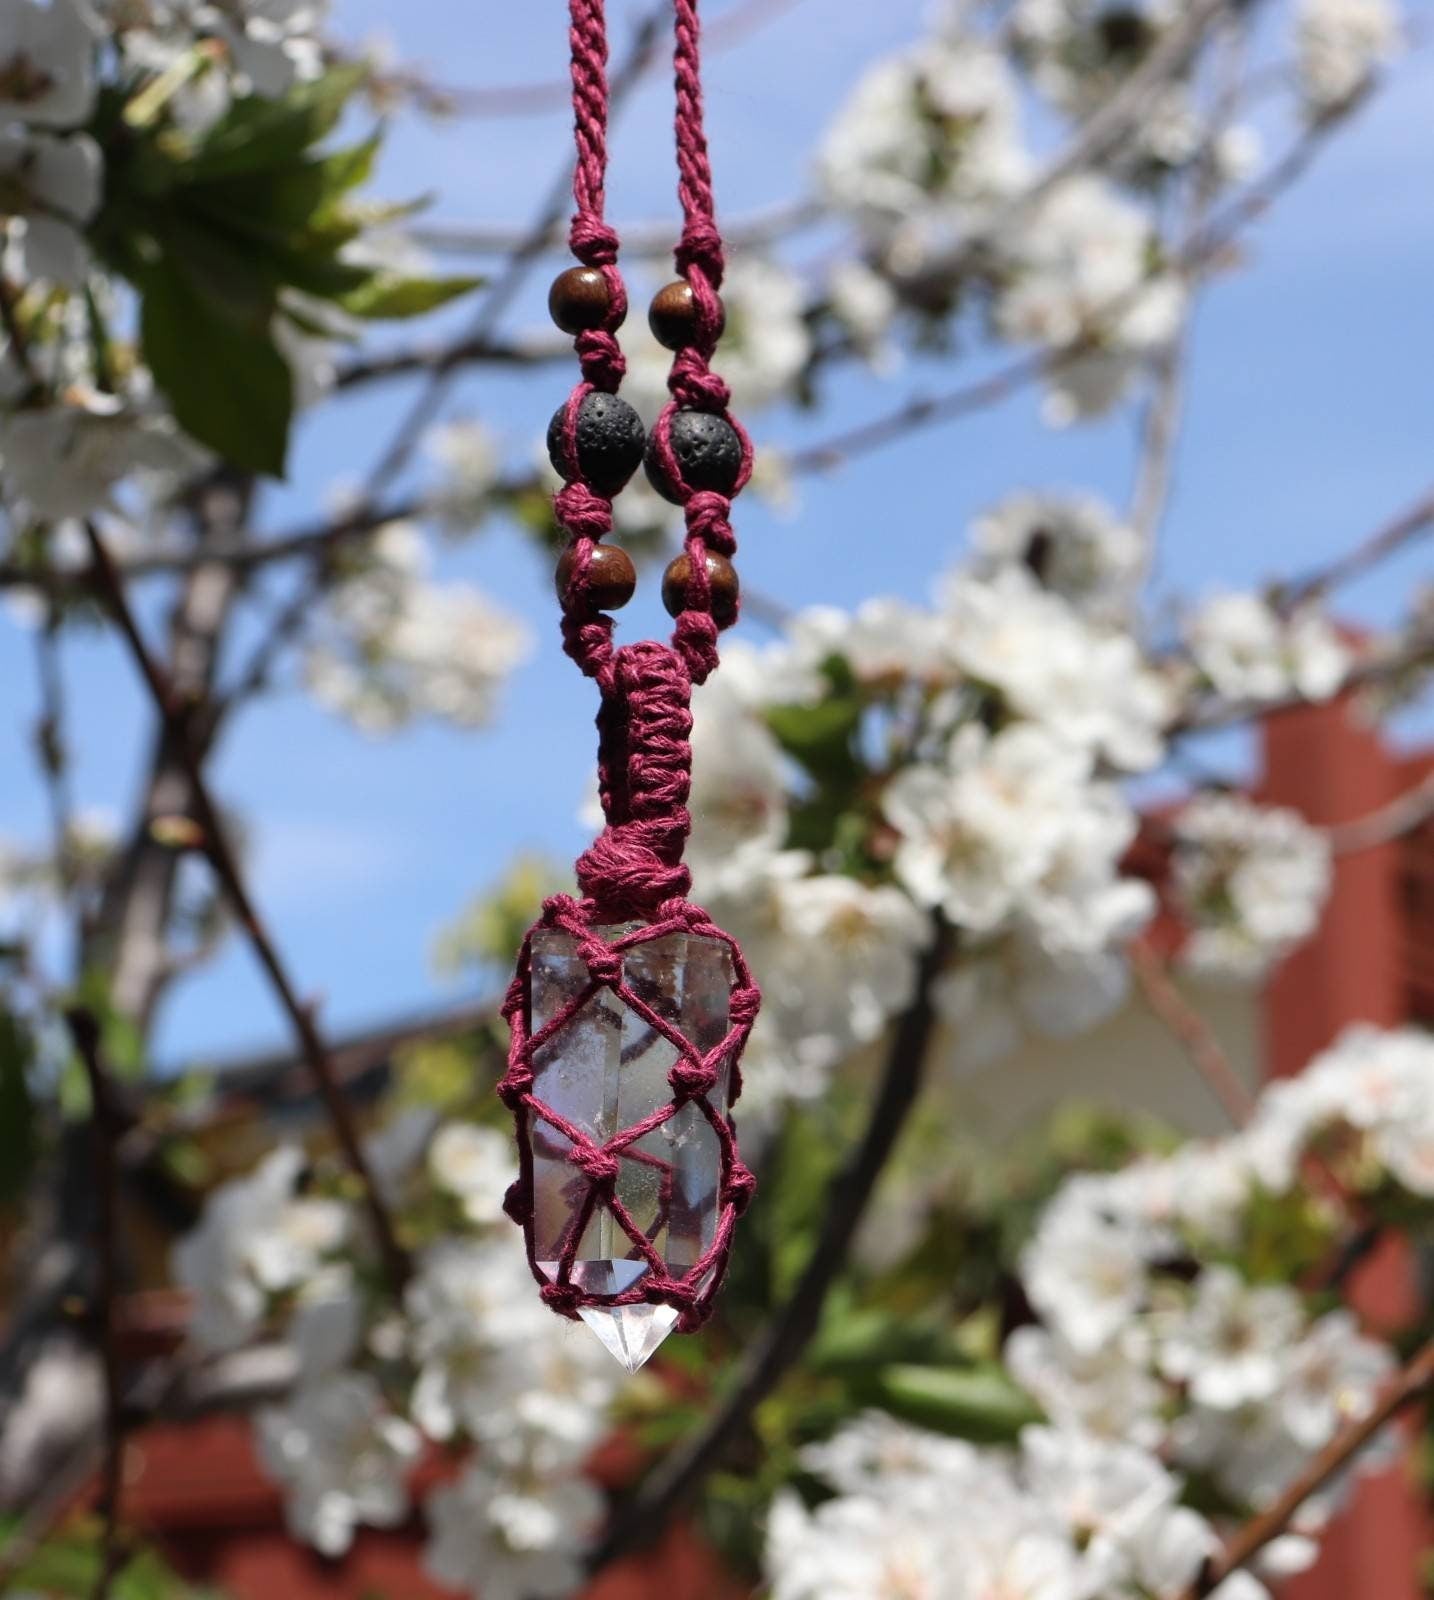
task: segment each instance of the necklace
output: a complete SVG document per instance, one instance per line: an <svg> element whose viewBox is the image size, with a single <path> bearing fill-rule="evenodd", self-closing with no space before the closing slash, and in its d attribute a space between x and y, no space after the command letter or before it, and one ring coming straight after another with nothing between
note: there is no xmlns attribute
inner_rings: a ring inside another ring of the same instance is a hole
<svg viewBox="0 0 1434 1600"><path fill-rule="evenodd" d="M558 326L573 337L582 377L551 421L547 446L564 483L553 504L568 541L557 570L564 649L599 688L599 790L606 826L575 864L580 896L553 896L525 937L503 1011L512 1031L508 1067L498 1091L515 1117L520 1169L505 1206L524 1232L528 1261L544 1301L558 1314L584 1320L628 1371L636 1372L673 1328L691 1332L706 1320L724 1275L735 1225L756 1184L740 1157L730 1110L741 1089L739 1060L761 1000L738 944L691 900L683 851L689 828L691 690L718 667L718 634L737 619L739 596L729 504L751 475L751 443L728 412L729 390L710 363L724 324L720 292L724 262L703 125L697 0L674 0L675 138L683 228L674 253L679 278L655 296L648 317L655 336L672 354L667 401L647 438L639 416L617 393L626 367L616 334L628 311L615 231L606 223L607 44L603 0L569 0L576 158L570 247L579 264L555 279L548 304ZM664 572L661 597L675 622L671 640L614 645L612 615L635 593L636 571L626 552L608 542L613 500L641 463L658 492L684 509L685 545Z"/></svg>

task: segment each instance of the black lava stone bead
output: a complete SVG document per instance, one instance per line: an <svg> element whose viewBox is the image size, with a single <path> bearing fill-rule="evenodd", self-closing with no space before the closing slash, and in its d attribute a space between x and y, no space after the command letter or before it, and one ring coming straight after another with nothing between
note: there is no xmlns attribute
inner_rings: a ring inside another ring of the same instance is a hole
<svg viewBox="0 0 1434 1600"><path fill-rule="evenodd" d="M547 449L554 467L566 481L584 480L596 493L611 497L628 482L643 457L645 435L642 422L636 411L621 398L595 390L582 399L575 429L576 461L568 460L564 432L566 404L554 413L547 435Z"/></svg>
<svg viewBox="0 0 1434 1600"><path fill-rule="evenodd" d="M671 419L670 431L671 445L686 484L691 490L710 490L729 496L734 489L742 468L742 444L736 430L724 418L705 412L687 410L676 412ZM665 498L681 504L681 496L665 473L657 455L654 433L647 446L644 463L650 483Z"/></svg>

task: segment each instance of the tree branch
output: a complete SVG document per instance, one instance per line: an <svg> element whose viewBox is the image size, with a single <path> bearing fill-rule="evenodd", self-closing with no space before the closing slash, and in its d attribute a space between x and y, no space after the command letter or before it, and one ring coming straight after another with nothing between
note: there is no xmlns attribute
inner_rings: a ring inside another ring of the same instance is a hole
<svg viewBox="0 0 1434 1600"><path fill-rule="evenodd" d="M1171 977L1164 961L1144 939L1135 939L1127 947L1128 959L1145 1003L1180 1044L1235 1128L1247 1123L1254 1109L1254 1102L1206 1020L1185 999Z"/></svg>
<svg viewBox="0 0 1434 1600"><path fill-rule="evenodd" d="M1415 832L1434 817L1434 770L1385 805L1361 817L1327 828L1325 832L1334 853L1340 855L1357 853L1384 845Z"/></svg>
<svg viewBox="0 0 1434 1600"><path fill-rule="evenodd" d="M791 1298L752 1347L732 1389L704 1426L660 1463L619 1511L590 1561L591 1570L598 1569L657 1535L718 1463L726 1449L746 1427L755 1409L799 1358L817 1330L829 1292L847 1262L850 1245L917 1098L936 1019L931 997L932 987L954 947L954 933L939 914L933 920L933 939L920 960L914 996L892 1031L883 1075L864 1134L828 1187L824 1226Z"/></svg>
<svg viewBox="0 0 1434 1600"><path fill-rule="evenodd" d="M1326 565L1287 585L1280 586L1276 593L1276 604L1285 615L1310 601L1317 600L1370 570L1434 528L1434 489L1431 489L1352 549Z"/></svg>
<svg viewBox="0 0 1434 1600"><path fill-rule="evenodd" d="M118 1294L118 1192L117 1147L126 1130L127 1121L102 1056L101 1029L95 1016L87 1007L75 1006L66 1011L65 1019L87 1077L91 1098L91 1117L96 1207L95 1277L92 1295L92 1323L104 1378L104 1442L98 1508L103 1524L100 1565L90 1600L107 1600L127 1558L121 1535L121 1507L124 1477L126 1421L123 1366L116 1325Z"/></svg>
<svg viewBox="0 0 1434 1600"><path fill-rule="evenodd" d="M540 115L567 109L571 100L571 86L566 79L493 87L467 88L432 84L415 72L386 74L375 81L380 93L404 95L436 115L480 118ZM709 54L735 44L799 4L803 0L747 0L704 27L704 48ZM656 61L656 38L645 43L635 68L639 75L647 72Z"/></svg>
<svg viewBox="0 0 1434 1600"><path fill-rule="evenodd" d="M729 250L763 249L825 218L828 208L816 198L803 198L767 208L722 224L724 244ZM505 255L518 248L526 235L513 227L476 224L431 224L412 227L410 237L421 247L445 253L469 255ZM619 227L624 257L659 257L670 253L674 238L674 225L667 220L628 223ZM566 231L560 226L549 231L544 247L552 252L566 246ZM497 347L501 350L516 350L519 359L532 359L522 354L523 347ZM561 345L562 355L571 355L570 342Z"/></svg>
<svg viewBox="0 0 1434 1600"><path fill-rule="evenodd" d="M1211 696L1188 703L1165 729L1166 739L1172 741L1185 735L1205 732L1303 707L1311 703L1307 696L1294 694L1280 700L1266 701L1237 701ZM1434 630L1428 627L1411 631L1398 648L1372 655L1358 665L1346 676L1341 692L1351 693L1397 680L1409 673L1434 662Z"/></svg>
<svg viewBox="0 0 1434 1600"><path fill-rule="evenodd" d="M1201 1600L1233 1573L1248 1566L1261 1550L1284 1532L1302 1505L1335 1477L1385 1425L1434 1387L1434 1340L1429 1341L1400 1372L1365 1418L1347 1424L1309 1463L1268 1509L1243 1525L1180 1600Z"/></svg>
<svg viewBox="0 0 1434 1600"><path fill-rule="evenodd" d="M408 1276L408 1262L366 1158L355 1124L310 1006L299 998L274 942L249 893L192 741L189 709L175 694L168 677L143 640L117 571L95 523L86 520L85 531L93 562L96 592L107 601L188 777L196 819L203 833L202 848L231 907L294 1030L302 1054L318 1088L342 1154L359 1181L377 1246L394 1289L401 1288Z"/></svg>

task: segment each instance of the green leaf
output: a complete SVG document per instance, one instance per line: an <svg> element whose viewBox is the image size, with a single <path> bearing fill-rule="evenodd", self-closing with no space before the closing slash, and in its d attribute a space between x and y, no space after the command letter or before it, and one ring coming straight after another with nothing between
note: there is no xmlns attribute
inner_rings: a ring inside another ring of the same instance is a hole
<svg viewBox="0 0 1434 1600"><path fill-rule="evenodd" d="M284 472L289 425L293 409L293 376L287 363L275 345L271 331L245 331L209 307L173 268L154 268L142 280L141 337L145 359L184 431L237 466L281 477Z"/></svg>
<svg viewBox="0 0 1434 1600"><path fill-rule="evenodd" d="M894 1360L911 1365L949 1364L962 1354L948 1317L911 1317L882 1308L844 1308L833 1300L831 1314L825 1317L818 1335L808 1352L807 1366L820 1373L856 1372L873 1367L889 1367Z"/></svg>
<svg viewBox="0 0 1434 1600"><path fill-rule="evenodd" d="M275 308L280 274L254 249L236 249L233 242L174 208L154 230L167 274L176 280L182 277L192 298L235 325L261 337L266 336Z"/></svg>
<svg viewBox="0 0 1434 1600"><path fill-rule="evenodd" d="M0 1011L0 1203L11 1204L23 1194L31 1173L38 1145L36 1115L27 1075L33 1058L33 1043L28 1033L9 1011Z"/></svg>
<svg viewBox="0 0 1434 1600"><path fill-rule="evenodd" d="M381 133L377 132L363 142L328 155L253 174L205 181L191 186L194 201L231 231L282 243L320 223L348 192L369 178L381 143ZM341 225L346 239L362 229L361 218Z"/></svg>
<svg viewBox="0 0 1434 1600"><path fill-rule="evenodd" d="M862 767L856 746L864 706L857 693L837 693L811 706L778 706L767 708L766 719L769 727L783 748L818 780L850 780Z"/></svg>
<svg viewBox="0 0 1434 1600"><path fill-rule="evenodd" d="M366 78L367 68L360 64L335 69L313 83L299 85L277 101L253 96L236 100L223 118L213 126L184 162L184 181L191 185L204 180L254 173L288 164L326 136L336 124L350 96Z"/></svg>
<svg viewBox="0 0 1434 1600"><path fill-rule="evenodd" d="M934 1431L984 1443L1008 1442L1016 1438L1023 1427L1042 1420L1042 1414L1027 1394L1016 1386L999 1366L992 1364L963 1368L893 1365L877 1375L874 1398L886 1409L901 1418Z"/></svg>
<svg viewBox="0 0 1434 1600"><path fill-rule="evenodd" d="M481 286L485 280L481 277L465 276L435 279L409 278L394 273L374 272L366 284L336 299L336 303L351 314L367 319L406 318L427 313Z"/></svg>

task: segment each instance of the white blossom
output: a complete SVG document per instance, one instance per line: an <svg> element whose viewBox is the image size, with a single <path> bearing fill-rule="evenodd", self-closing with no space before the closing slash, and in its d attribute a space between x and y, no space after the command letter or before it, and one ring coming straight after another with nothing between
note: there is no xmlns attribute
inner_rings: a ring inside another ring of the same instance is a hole
<svg viewBox="0 0 1434 1600"><path fill-rule="evenodd" d="M1209 793L1194 798L1175 819L1171 886L1189 934L1180 959L1193 970L1235 976L1258 976L1314 931L1331 884L1331 854L1327 838L1289 809L1260 806L1240 796Z"/></svg>
<svg viewBox="0 0 1434 1600"><path fill-rule="evenodd" d="M228 45L242 90L264 97L279 97L296 83L314 80L322 73L324 60L320 30L327 13L327 0L244 0L238 7L220 0L200 1L195 10L194 23Z"/></svg>
<svg viewBox="0 0 1434 1600"><path fill-rule="evenodd" d="M1281 1421L1297 1443L1312 1451L1324 1445L1342 1425L1368 1414L1383 1383L1393 1374L1396 1364L1390 1349L1361 1334L1354 1314L1343 1310L1330 1313L1316 1321L1292 1352L1278 1398Z"/></svg>
<svg viewBox="0 0 1434 1600"><path fill-rule="evenodd" d="M110 504L112 490L126 476L144 470L166 477L192 468L197 458L193 447L168 417L142 414L115 397L71 387L58 405L12 412L0 418L0 459L8 498L47 520L85 516Z"/></svg>
<svg viewBox="0 0 1434 1600"><path fill-rule="evenodd" d="M64 137L24 130L0 131L0 224L8 217L0 257L6 270L22 281L41 280L69 287L82 284L90 260L82 229L99 208L104 160L96 143L85 133Z"/></svg>
<svg viewBox="0 0 1434 1600"><path fill-rule="evenodd" d="M424 1567L436 1581L487 1600L553 1600L573 1593L581 1583L583 1550L601 1518L602 1499L594 1487L575 1475L517 1482L480 1464L470 1467L457 1482L440 1488L429 1497L425 1508L431 1536L424 1553Z"/></svg>
<svg viewBox="0 0 1434 1600"><path fill-rule="evenodd" d="M1076 1352L1092 1353L1118 1334L1145 1303L1149 1285L1147 1258L1153 1232L1137 1218L1116 1213L1106 1203L1106 1187L1098 1177L1077 1176L1068 1181L1045 1213L1036 1234L1022 1255L1021 1270L1028 1295L1051 1329Z"/></svg>
<svg viewBox="0 0 1434 1600"><path fill-rule="evenodd" d="M820 875L795 879L782 886L784 928L804 947L805 981L811 991L825 991L826 1007L840 1013L842 1042L874 1039L888 1017L903 1009L913 992L917 957L932 935L928 918L903 894L891 887L869 887L842 875Z"/></svg>
<svg viewBox="0 0 1434 1600"><path fill-rule="evenodd" d="M898 773L883 797L884 814L902 835L893 862L899 878L921 904L941 906L952 922L978 932L992 931L1013 914L1048 864L1060 843L1068 798L1090 775L1089 757L1032 725L1018 724L994 736L975 726L964 727L952 744L947 767L911 766Z"/></svg>
<svg viewBox="0 0 1434 1600"><path fill-rule="evenodd" d="M1316 1057L1299 1077L1269 1088L1240 1141L1265 1185L1280 1193L1295 1182L1301 1152L1324 1130L1343 1126L1362 1137L1379 1174L1386 1173L1415 1196L1434 1197L1434 1039L1415 1029L1385 1030L1360 1025L1347 1030L1329 1049Z"/></svg>
<svg viewBox="0 0 1434 1600"><path fill-rule="evenodd" d="M428 1147L428 1170L436 1185L457 1198L468 1221L480 1226L498 1223L502 1219L504 1198L513 1174L512 1137L497 1130L468 1122L454 1121L441 1126Z"/></svg>
<svg viewBox="0 0 1434 1600"><path fill-rule="evenodd" d="M919 1492L923 1483L937 1476L953 1481L977 1475L982 1468L977 1450L965 1441L948 1439L904 1424L882 1412L860 1413L830 1439L802 1449L801 1464L843 1494L887 1493L896 1496L909 1489Z"/></svg>
<svg viewBox="0 0 1434 1600"><path fill-rule="evenodd" d="M324 1267L301 1288L286 1334L298 1357L299 1381L301 1385L344 1368L353 1360L360 1346L366 1306L349 1267L345 1264Z"/></svg>
<svg viewBox="0 0 1434 1600"><path fill-rule="evenodd" d="M818 180L827 199L856 222L884 274L918 302L932 292L939 301L952 270L978 237L995 204L1020 190L1031 167L1020 133L1018 91L1005 57L989 44L958 29L875 64L862 79L829 128L818 156Z"/></svg>
<svg viewBox="0 0 1434 1600"><path fill-rule="evenodd" d="M1349 106L1369 84L1376 70L1396 55L1401 43L1400 14L1391 0L1301 0L1297 8L1296 53L1299 82L1309 111L1316 116L1325 116Z"/></svg>
<svg viewBox="0 0 1434 1600"><path fill-rule="evenodd" d="M348 1236L348 1211L337 1202L298 1195L295 1188L306 1164L303 1152L291 1146L282 1146L269 1154L249 1175L223 1184L211 1193L199 1224L178 1243L173 1253L174 1278L194 1297L189 1334L203 1349L234 1349L259 1328L271 1296L298 1287L313 1275L324 1258L336 1252Z"/></svg>
<svg viewBox="0 0 1434 1600"><path fill-rule="evenodd" d="M1014 1330L1001 1352L1008 1372L1038 1403L1054 1424L1099 1438L1123 1440L1154 1451L1162 1443L1166 1427L1161 1415L1167 1391L1150 1370L1150 1340L1144 1328L1133 1322L1091 1350L1078 1349L1043 1327L1030 1325Z"/></svg>
<svg viewBox="0 0 1434 1600"><path fill-rule="evenodd" d="M411 1353L419 1370L410 1403L411 1415L429 1436L443 1441L463 1432L481 1442L488 1455L518 1468L538 1458L552 1468L581 1460L597 1443L608 1426L607 1408L615 1392L617 1368L585 1331L554 1318L538 1300L518 1240L506 1233L489 1240L442 1239L424 1251L405 1293Z"/></svg>
<svg viewBox="0 0 1434 1600"><path fill-rule="evenodd" d="M474 419L452 420L430 430L423 441L426 453L439 467L439 483L429 492L428 501L448 529L457 532L467 531L480 522L490 507L490 497L499 477L500 458L497 443L488 427Z"/></svg>
<svg viewBox="0 0 1434 1600"><path fill-rule="evenodd" d="M15 121L34 127L73 128L88 119L97 93L94 66L95 41L78 0L0 0L0 126Z"/></svg>
<svg viewBox="0 0 1434 1600"><path fill-rule="evenodd" d="M831 1441L803 1451L803 1464L838 1491L810 1512L790 1490L778 1495L768 1518L766 1568L773 1600L1106 1600L1139 1583L1166 1600L1192 1579L1216 1538L1204 1519L1176 1504L1182 1484L1152 1455L1135 1446L1066 1429L1028 1428L1022 1433L1019 1453L973 1448L891 1420L861 1417L843 1427Z"/></svg>
<svg viewBox="0 0 1434 1600"><path fill-rule="evenodd" d="M709 901L714 915L742 940L749 962L762 974L763 1006L748 1046L745 1077L754 1105L773 1098L810 1098L825 1088L829 1072L858 1045L872 1040L911 996L918 954L930 938L929 918L898 890L889 886L868 886L846 876L812 873L812 859L803 852L769 852L760 871Z"/></svg>
<svg viewBox="0 0 1434 1600"><path fill-rule="evenodd" d="M1012 37L1038 88L1062 109L1077 115L1089 114L1157 40L1162 29L1179 13L1175 0L1150 0L1113 9L1097 0L1017 0L1012 17Z"/></svg>
<svg viewBox="0 0 1434 1600"><path fill-rule="evenodd" d="M709 897L727 891L738 892L754 873L761 873L770 854L784 839L788 823L786 763L774 736L724 672L694 693L694 724L692 734L692 787L688 805L694 822L687 855L699 893Z"/></svg>
<svg viewBox="0 0 1434 1600"><path fill-rule="evenodd" d="M884 794L883 811L902 836L893 860L897 875L921 904L942 906L951 921L975 933L990 933L1017 923L1050 959L1093 957L1136 930L1149 915L1152 903L1147 887L1117 877L1118 862L1134 832L1134 817L1112 787L1092 781L1090 755L1042 726L1016 722L993 736L973 724L961 729L951 744L946 767L911 766L898 773Z"/></svg>
<svg viewBox="0 0 1434 1600"><path fill-rule="evenodd" d="M442 718L464 727L480 726L492 719L500 685L530 651L530 633L524 622L500 609L474 586L462 581L434 582L426 576L430 562L421 535L412 525L392 522L375 534L364 567L333 585L326 600L326 633L309 651L305 665L308 686L321 703L352 718L365 732L386 733L421 715Z"/></svg>
<svg viewBox="0 0 1434 1600"><path fill-rule="evenodd" d="M1211 598L1187 623L1186 638L1193 660L1218 693L1234 701L1272 701L1295 695L1312 700L1327 700L1341 688L1351 664L1351 653L1319 612L1304 607L1283 618L1264 600L1251 593L1232 593Z"/></svg>
<svg viewBox="0 0 1434 1600"><path fill-rule="evenodd" d="M845 329L859 353L877 370L885 371L895 364L895 357L887 342L899 305L897 294L889 279L859 259L845 259L834 265L827 279L827 297L833 313Z"/></svg>
<svg viewBox="0 0 1434 1600"><path fill-rule="evenodd" d="M1151 224L1145 214L1094 173L1068 177L999 236L1005 260L1002 286L994 305L997 329L1007 338L1063 350L1089 339L1095 348L1060 363L1047 413L1056 424L1103 413L1119 399L1143 360L1168 343L1178 329L1184 310L1184 292L1174 278L1152 275L1150 266Z"/></svg>
<svg viewBox="0 0 1434 1600"><path fill-rule="evenodd" d="M1138 534L1097 497L1082 494L1021 492L1012 494L975 520L972 529L976 575L988 578L1004 566L1021 565L1031 572L1042 587L1060 596L1079 611L1104 620L1119 620L1126 614L1143 567L1143 550Z"/></svg>
<svg viewBox="0 0 1434 1600"><path fill-rule="evenodd" d="M1163 750L1163 729L1173 708L1169 689L1146 663L1130 634L1093 626L1058 596L1040 589L1027 572L1006 566L984 580L965 572L950 576L941 590L949 647L955 662L976 682L997 689L1012 711L1039 724L1055 736L1127 770L1140 771L1156 764Z"/></svg>
<svg viewBox="0 0 1434 1600"><path fill-rule="evenodd" d="M342 1371L300 1388L284 1406L261 1410L255 1424L260 1458L267 1471L286 1488L285 1517L292 1533L331 1557L345 1553L358 1526L394 1527L406 1517L409 1503L406 1478L420 1451L420 1437L412 1425L388 1410L377 1382L366 1374Z"/></svg>
<svg viewBox="0 0 1434 1600"><path fill-rule="evenodd" d="M1295 1291L1279 1285L1249 1286L1230 1268L1214 1264L1201 1273L1191 1305L1175 1319L1162 1341L1160 1363L1165 1375L1187 1384L1194 1402L1214 1409L1227 1410L1274 1397L1285 1377L1289 1355L1305 1320L1300 1300Z"/></svg>

